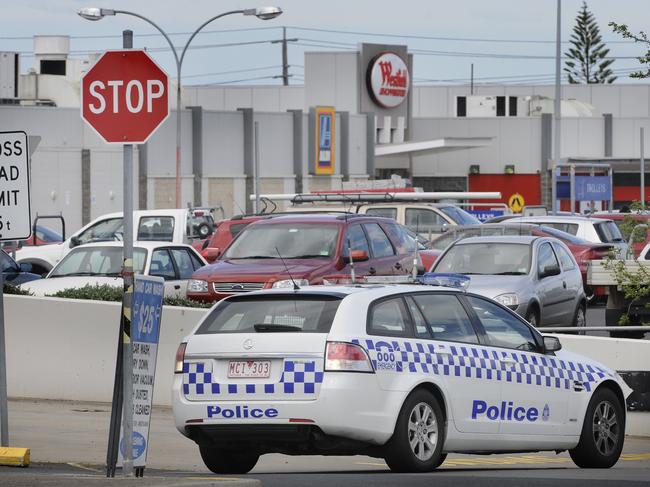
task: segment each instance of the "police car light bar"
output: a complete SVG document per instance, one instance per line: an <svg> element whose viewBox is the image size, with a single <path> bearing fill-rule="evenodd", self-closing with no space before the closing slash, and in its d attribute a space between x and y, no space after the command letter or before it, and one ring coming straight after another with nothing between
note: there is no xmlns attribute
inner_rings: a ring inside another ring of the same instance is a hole
<svg viewBox="0 0 650 487"><path fill-rule="evenodd" d="M357 284L385 285L390 284L417 284L446 287L462 290L466 290L470 282L470 277L463 274L451 273L426 273L423 275L419 276L414 280L411 275L387 276L366 276L358 278ZM326 282L326 284L349 284L343 279L336 279L335 282Z"/></svg>
<svg viewBox="0 0 650 487"><path fill-rule="evenodd" d="M294 203L321 202L345 202L349 203L354 202L375 202L398 201L424 201L457 200L501 199L501 192L385 192L381 193L375 192L360 192L358 193L325 193L311 194L307 193L299 194L295 193L281 194L261 194L260 198L276 201L290 201ZM253 202L256 198L256 194L252 194L248 197Z"/></svg>

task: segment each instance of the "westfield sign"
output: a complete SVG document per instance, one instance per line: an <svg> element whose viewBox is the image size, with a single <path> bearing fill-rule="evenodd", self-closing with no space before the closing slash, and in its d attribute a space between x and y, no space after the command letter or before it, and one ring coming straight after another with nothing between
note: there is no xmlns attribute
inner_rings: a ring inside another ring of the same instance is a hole
<svg viewBox="0 0 650 487"><path fill-rule="evenodd" d="M386 108L393 108L398 106L407 98L410 84L410 76L407 65L401 57L392 52L384 52L373 58L368 67L366 78L369 93L374 102L380 106Z"/></svg>

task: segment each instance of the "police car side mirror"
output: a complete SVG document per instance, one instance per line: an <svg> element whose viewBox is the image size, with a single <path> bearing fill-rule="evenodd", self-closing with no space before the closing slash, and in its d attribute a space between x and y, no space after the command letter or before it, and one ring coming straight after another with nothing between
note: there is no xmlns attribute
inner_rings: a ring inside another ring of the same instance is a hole
<svg viewBox="0 0 650 487"><path fill-rule="evenodd" d="M81 241L79 237L73 236L70 239L70 248L73 248L80 245L81 243Z"/></svg>
<svg viewBox="0 0 650 487"><path fill-rule="evenodd" d="M560 267L557 265L549 265L551 266L546 266L540 274L540 279L542 279L551 276L560 275L561 271Z"/></svg>
<svg viewBox="0 0 650 487"><path fill-rule="evenodd" d="M563 348L558 337L552 336L544 336L544 349L546 353L559 351Z"/></svg>

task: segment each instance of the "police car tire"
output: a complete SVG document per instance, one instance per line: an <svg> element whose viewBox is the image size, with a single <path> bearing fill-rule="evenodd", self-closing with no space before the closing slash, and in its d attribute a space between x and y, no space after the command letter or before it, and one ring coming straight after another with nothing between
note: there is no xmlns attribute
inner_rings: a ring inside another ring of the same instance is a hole
<svg viewBox="0 0 650 487"><path fill-rule="evenodd" d="M441 408L436 399L429 391L422 389L417 389L408 396L401 409L398 417L393 435L384 448L384 459L391 470L395 472L427 472L433 470L445 461L446 455L441 453L444 441L445 423ZM409 442L409 420L416 407L423 403L428 406L434 414L437 427L437 439L432 456L426 460L420 460L413 451Z"/></svg>
<svg viewBox="0 0 650 487"><path fill-rule="evenodd" d="M575 464L582 468L610 468L616 464L620 456L623 447L625 427L625 418L621 403L615 393L609 389L605 388L596 391L593 395L588 406L579 442L575 448L569 451L571 457ZM594 432L594 423L598 416L597 409L604 403L608 404L614 411L616 422L616 429L614 433L618 441L609 454L603 454L597 446L596 437L598 433Z"/></svg>
<svg viewBox="0 0 650 487"><path fill-rule="evenodd" d="M244 474L252 470L258 461L260 455L255 451L231 450L199 445L200 454L205 465L209 470L216 474Z"/></svg>

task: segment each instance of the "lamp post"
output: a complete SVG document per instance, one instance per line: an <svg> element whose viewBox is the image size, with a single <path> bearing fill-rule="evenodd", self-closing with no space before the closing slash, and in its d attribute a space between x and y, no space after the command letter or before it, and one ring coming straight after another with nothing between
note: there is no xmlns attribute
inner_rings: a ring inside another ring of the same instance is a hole
<svg viewBox="0 0 650 487"><path fill-rule="evenodd" d="M122 14L134 16L143 20L151 25L161 33L168 43L172 51L176 63L177 73L176 102L176 174L175 179L176 193L175 204L176 208L181 208L181 87L181 70L183 61L187 50L194 37L206 26L212 22L222 17L235 14L241 14L247 16L255 16L262 20L270 20L282 14L281 8L272 6L266 7L228 11L215 16L206 21L197 28L191 35L183 48L180 56L168 35L155 23L146 17L130 11L91 7L83 8L78 11L78 15L87 20L96 21L100 20L106 16L113 16L117 14Z"/></svg>

